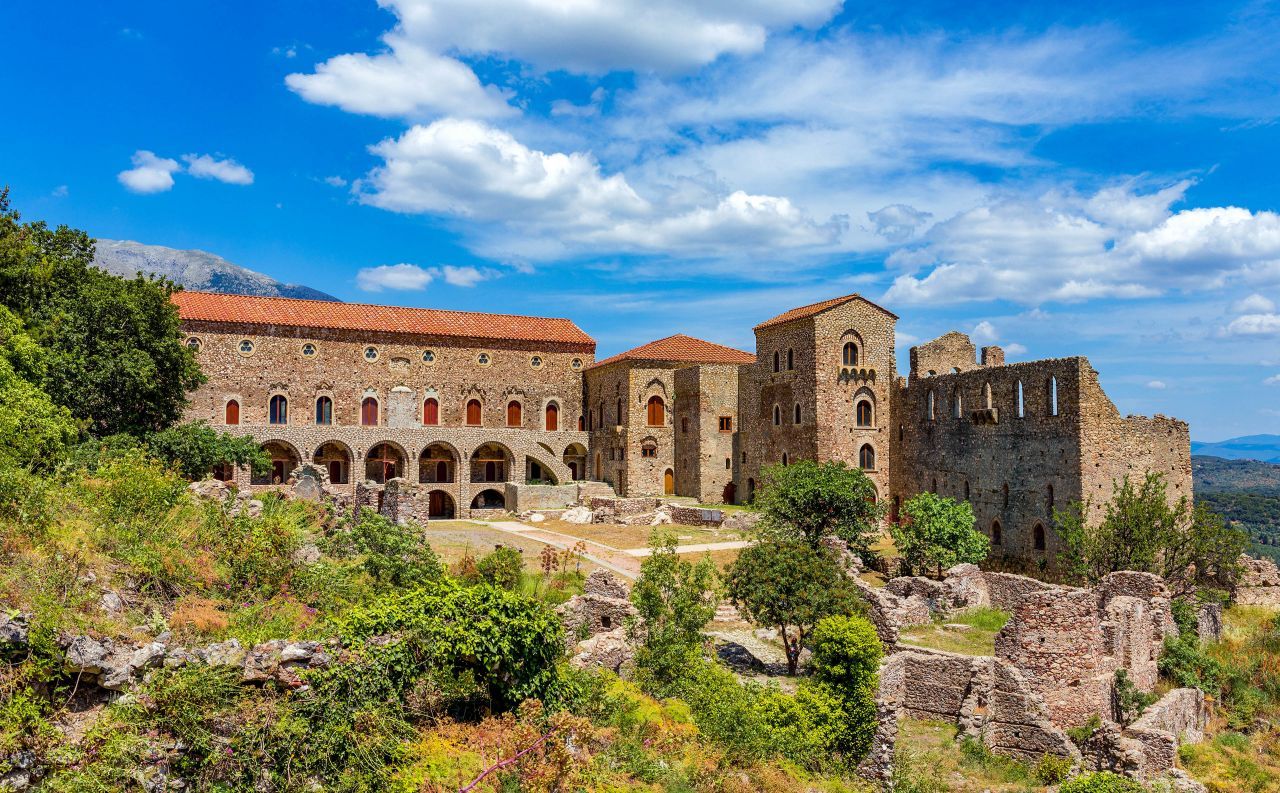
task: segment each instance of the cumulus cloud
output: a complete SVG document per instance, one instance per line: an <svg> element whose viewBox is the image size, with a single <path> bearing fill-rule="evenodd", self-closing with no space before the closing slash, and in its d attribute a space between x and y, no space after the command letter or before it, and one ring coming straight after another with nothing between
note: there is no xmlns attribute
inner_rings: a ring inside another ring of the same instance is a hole
<svg viewBox="0 0 1280 793"><path fill-rule="evenodd" d="M897 243L905 242L913 236L918 229L928 222L932 215L928 212L923 212L904 204L892 204L873 212L868 212L867 215L875 227L875 232L890 242Z"/></svg>
<svg viewBox="0 0 1280 793"><path fill-rule="evenodd" d="M981 320L973 329L970 334L971 339L980 344L989 344L993 343L999 339L999 334L993 324L986 320Z"/></svg>
<svg viewBox="0 0 1280 793"><path fill-rule="evenodd" d="M1262 295L1253 293L1232 305L1232 312L1239 314L1264 313L1271 313L1275 311L1276 307L1274 302Z"/></svg>
<svg viewBox="0 0 1280 793"><path fill-rule="evenodd" d="M379 292L385 289L408 291L423 290L434 278L433 272L413 264L401 263L393 265L385 265L369 268L362 268L357 274L357 284L360 289L372 292Z"/></svg>
<svg viewBox="0 0 1280 793"><path fill-rule="evenodd" d="M472 287L485 280L494 277L492 273L481 270L473 266L462 266L444 265L441 269L443 279L450 285L467 288Z"/></svg>
<svg viewBox="0 0 1280 793"><path fill-rule="evenodd" d="M793 248L829 244L838 238L845 225L841 217L818 223L785 198L735 191L726 196L681 196L681 202L655 203L641 196L621 173L607 174L589 153L544 152L525 146L508 133L478 121L451 118L413 127L398 138L385 140L370 149L385 161L354 186L363 202L398 212L432 214L469 219L507 230L528 252L532 241L547 241L547 255L559 255L566 247L589 251L656 251L684 253L760 247Z"/></svg>
<svg viewBox="0 0 1280 793"><path fill-rule="evenodd" d="M1028 351L1027 347L1018 343L1011 343L1003 347L1007 357L1011 357L1025 355Z"/></svg>
<svg viewBox="0 0 1280 793"><path fill-rule="evenodd" d="M1265 385L1274 386L1280 386L1280 373L1275 375L1271 376L1264 379L1263 382Z"/></svg>
<svg viewBox="0 0 1280 793"><path fill-rule="evenodd" d="M187 171L190 175L200 178L217 180L228 184L249 185L253 183L254 177L252 171L229 157L221 159L210 155L185 154L182 159L187 163Z"/></svg>
<svg viewBox="0 0 1280 793"><path fill-rule="evenodd" d="M1256 314L1244 314L1231 321L1225 328L1225 336L1263 336L1280 335L1280 314L1272 313L1260 313Z"/></svg>
<svg viewBox="0 0 1280 793"><path fill-rule="evenodd" d="M132 192L143 194L162 192L170 190L174 184L172 174L182 169L179 163L172 159L159 157L149 150L137 150L131 158L133 168L120 172L117 176L118 181Z"/></svg>
<svg viewBox="0 0 1280 793"><path fill-rule="evenodd" d="M1168 387L1166 383L1160 380L1151 380L1146 385L1147 389L1158 390L1164 390Z"/></svg>

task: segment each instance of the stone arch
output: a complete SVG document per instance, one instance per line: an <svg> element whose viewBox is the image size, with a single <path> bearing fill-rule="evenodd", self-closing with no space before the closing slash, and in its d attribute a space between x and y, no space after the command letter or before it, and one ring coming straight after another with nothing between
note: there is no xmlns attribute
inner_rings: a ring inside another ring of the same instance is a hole
<svg viewBox="0 0 1280 793"><path fill-rule="evenodd" d="M327 472L331 484L349 484L352 465L354 458L354 452L346 443L335 439L331 439L324 442L316 449L312 456L313 463L324 468Z"/></svg>
<svg viewBox="0 0 1280 793"><path fill-rule="evenodd" d="M505 494L500 490L493 488L486 488L476 494L471 503L471 509L506 509L506 504Z"/></svg>
<svg viewBox="0 0 1280 793"><path fill-rule="evenodd" d="M562 461L568 467L572 480L581 480L586 478L587 474L586 468L587 450L581 443L571 443L565 449L562 456Z"/></svg>
<svg viewBox="0 0 1280 793"><path fill-rule="evenodd" d="M453 519L456 515L456 503L452 494L442 489L435 489L428 492L428 519Z"/></svg>
<svg viewBox="0 0 1280 793"><path fill-rule="evenodd" d="M251 482L256 485L284 484L288 482L289 476L297 466L301 464L303 458L297 447L290 442L285 440L272 438L261 442L260 447L271 457L271 465L265 473L253 475Z"/></svg>
<svg viewBox="0 0 1280 793"><path fill-rule="evenodd" d="M488 441L476 447L469 457L469 481L479 483L493 483L509 481L515 459L513 452L504 444L494 441Z"/></svg>
<svg viewBox="0 0 1280 793"><path fill-rule="evenodd" d="M554 468L533 455L525 454L526 481L533 481L544 482L548 480L553 485L559 484L559 479ZM548 459L555 459L554 455Z"/></svg>
<svg viewBox="0 0 1280 793"><path fill-rule="evenodd" d="M393 441L381 440L373 444L365 455L365 478L381 484L392 478L404 477L409 456L405 449L399 444Z"/></svg>
<svg viewBox="0 0 1280 793"><path fill-rule="evenodd" d="M460 455L456 447L447 441L437 440L427 445L419 455L419 473L418 482L423 483L453 483L457 481L457 466L460 459Z"/></svg>
<svg viewBox="0 0 1280 793"><path fill-rule="evenodd" d="M855 421L856 426L862 428L875 427L876 398L873 391L869 388L864 386L855 391L853 398Z"/></svg>

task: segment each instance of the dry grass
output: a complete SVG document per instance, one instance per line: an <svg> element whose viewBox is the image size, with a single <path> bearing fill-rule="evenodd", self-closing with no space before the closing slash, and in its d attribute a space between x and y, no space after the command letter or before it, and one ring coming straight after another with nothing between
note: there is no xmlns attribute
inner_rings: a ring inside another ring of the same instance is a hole
<svg viewBox="0 0 1280 793"><path fill-rule="evenodd" d="M995 636L1010 617L1007 613L991 608L978 608L950 616L943 622L935 622L903 629L900 635L901 643L968 655L983 656L994 655ZM964 629L946 627L946 625L966 626Z"/></svg>
<svg viewBox="0 0 1280 793"><path fill-rule="evenodd" d="M1233 732L1221 732L1206 742L1195 745L1184 745L1179 752L1181 763L1195 778L1205 784L1212 793L1267 793L1280 790L1280 727L1249 735Z"/></svg>
<svg viewBox="0 0 1280 793"><path fill-rule="evenodd" d="M898 767L896 788L914 793L942 793L949 790L958 793L1012 793L1024 791L1043 791L1047 788L1035 780L1033 772L1024 764L983 750L974 743L962 744L955 740L957 731L955 726L945 722L902 719L896 748Z"/></svg>
<svg viewBox="0 0 1280 793"><path fill-rule="evenodd" d="M424 532L425 539L447 567L452 568L466 557L480 558L490 553L499 545L517 549L522 553L525 570L538 572L541 568L540 555L546 544L466 521L431 521ZM583 560L583 571L588 572L596 568L587 560Z"/></svg>
<svg viewBox="0 0 1280 793"><path fill-rule="evenodd" d="M741 539L737 532L727 531L717 531L704 527L673 525L656 527L613 524L576 524L556 519L549 519L535 524L527 524L533 529L543 529L604 544L619 549L647 548L655 529L672 534L680 545L721 542Z"/></svg>

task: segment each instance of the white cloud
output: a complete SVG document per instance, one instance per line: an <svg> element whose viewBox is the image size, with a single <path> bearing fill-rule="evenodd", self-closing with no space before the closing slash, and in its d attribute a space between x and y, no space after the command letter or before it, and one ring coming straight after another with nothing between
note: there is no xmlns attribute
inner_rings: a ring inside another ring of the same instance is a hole
<svg viewBox="0 0 1280 793"><path fill-rule="evenodd" d="M428 270L413 264L403 263L392 265L386 265L370 268L363 268L357 272L357 284L360 289L372 292L378 292L386 289L412 291L422 290L434 279L434 275Z"/></svg>
<svg viewBox="0 0 1280 793"><path fill-rule="evenodd" d="M157 157L153 152L146 150L137 150L131 158L133 168L120 172L117 176L118 181L132 192L144 194L163 192L172 188L174 184L172 174L182 169L179 163L172 159Z"/></svg>
<svg viewBox="0 0 1280 793"><path fill-rule="evenodd" d="M979 344L991 344L999 339L999 335L994 325L990 322L986 320L981 320L973 329L970 334L971 338Z"/></svg>
<svg viewBox="0 0 1280 793"><path fill-rule="evenodd" d="M932 216L930 212L922 212L904 204L892 204L873 212L866 212L875 227L875 232L889 241L895 243L905 242L913 236L918 229L927 223Z"/></svg>
<svg viewBox="0 0 1280 793"><path fill-rule="evenodd" d="M254 175L251 170L230 158L220 159L210 155L185 154L182 159L188 164L186 172L198 178L212 179L229 184L244 185L251 185L254 180Z"/></svg>
<svg viewBox="0 0 1280 793"><path fill-rule="evenodd" d="M1158 380L1150 380L1146 385L1147 389L1158 390L1164 390L1168 387L1166 383L1162 381Z"/></svg>
<svg viewBox="0 0 1280 793"><path fill-rule="evenodd" d="M1207 207L1181 211L1154 228L1138 233L1123 243L1123 251L1149 262L1160 263L1169 269L1178 268L1195 273L1205 266L1217 269L1229 264L1241 264L1280 258L1280 214L1264 211L1255 213L1239 207Z"/></svg>
<svg viewBox="0 0 1280 793"><path fill-rule="evenodd" d="M1007 357L1012 357L1024 355L1028 352L1028 348L1022 344L1016 343L1011 343L1003 347Z"/></svg>
<svg viewBox="0 0 1280 793"><path fill-rule="evenodd" d="M1272 376L1268 377L1263 380L1263 385L1276 386L1280 386L1280 373Z"/></svg>
<svg viewBox="0 0 1280 793"><path fill-rule="evenodd" d="M1262 295L1254 293L1233 304L1231 311L1238 314L1246 314L1257 313L1262 314L1275 312L1276 306L1274 302Z"/></svg>
<svg viewBox="0 0 1280 793"><path fill-rule="evenodd" d="M346 179L340 176L327 176L323 180L327 185L340 188L347 186L348 183Z"/></svg>
<svg viewBox="0 0 1280 793"><path fill-rule="evenodd" d="M1280 314L1271 313L1244 314L1231 321L1225 328L1225 334L1229 336L1261 336L1280 335Z"/></svg>
<svg viewBox="0 0 1280 793"><path fill-rule="evenodd" d="M461 266L445 265L440 268L444 279L450 285L467 288L472 287L481 282L490 279L494 275L473 266Z"/></svg>

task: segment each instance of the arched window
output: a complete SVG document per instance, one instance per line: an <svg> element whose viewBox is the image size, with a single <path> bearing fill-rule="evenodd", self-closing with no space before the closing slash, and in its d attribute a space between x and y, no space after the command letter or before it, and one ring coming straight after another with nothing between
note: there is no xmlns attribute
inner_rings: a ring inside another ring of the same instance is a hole
<svg viewBox="0 0 1280 793"><path fill-rule="evenodd" d="M874 448L869 444L864 444L859 451L859 467L865 470L874 470L876 466L876 456Z"/></svg>
<svg viewBox="0 0 1280 793"><path fill-rule="evenodd" d="M794 407L793 416L793 423L797 425L801 424L802 420L802 411L800 403L796 403Z"/></svg>
<svg viewBox="0 0 1280 793"><path fill-rule="evenodd" d="M1058 393L1056 377L1051 376L1047 384L1049 411L1049 416L1059 416Z"/></svg>
<svg viewBox="0 0 1280 793"><path fill-rule="evenodd" d="M286 424L288 419L288 409L287 398L282 395L274 395L269 402L269 424Z"/></svg>
<svg viewBox="0 0 1280 793"><path fill-rule="evenodd" d="M856 406L856 422L858 427L869 427L873 426L873 411L871 401L864 399L859 401ZM900 437L901 435L901 427L900 429Z"/></svg>
<svg viewBox="0 0 1280 793"><path fill-rule="evenodd" d="M580 432L585 430L585 420L584 416L580 415L577 422L577 430Z"/></svg>
<svg viewBox="0 0 1280 793"><path fill-rule="evenodd" d="M849 367L853 367L858 365L858 350L857 345L853 342L846 342L843 348L843 352L842 361L844 366Z"/></svg>
<svg viewBox="0 0 1280 793"><path fill-rule="evenodd" d="M548 403L545 409L545 427L547 431L558 431L558 419L559 407L554 403Z"/></svg>
<svg viewBox="0 0 1280 793"><path fill-rule="evenodd" d="M465 413L465 418L467 425L478 426L482 425L482 415L481 404L479 400L473 399L466 402Z"/></svg>
<svg viewBox="0 0 1280 793"><path fill-rule="evenodd" d="M665 426L665 405L663 399L659 396L655 395L650 397L647 403L647 426Z"/></svg>
<svg viewBox="0 0 1280 793"><path fill-rule="evenodd" d="M1002 545L1002 528L998 519L992 522L991 531L991 543L994 545Z"/></svg>
<svg viewBox="0 0 1280 793"><path fill-rule="evenodd" d="M993 406L992 389L990 383L988 382L983 385L983 396L984 408L990 410Z"/></svg>
<svg viewBox="0 0 1280 793"><path fill-rule="evenodd" d="M773 422L775 426L780 426L781 422L781 414L779 405L774 405L773 410Z"/></svg>
<svg viewBox="0 0 1280 793"><path fill-rule="evenodd" d="M787 370L794 370L794 349L789 348L787 352Z"/></svg>
<svg viewBox="0 0 1280 793"><path fill-rule="evenodd" d="M898 441L903 443L904 439L904 425L900 423L898 430Z"/></svg>
<svg viewBox="0 0 1280 793"><path fill-rule="evenodd" d="M315 423L318 425L328 425L332 424L332 399L327 396L321 396L316 400L315 413Z"/></svg>
<svg viewBox="0 0 1280 793"><path fill-rule="evenodd" d="M377 399L373 397L367 397L362 401L361 408L361 424L365 426L376 426L379 422L379 407Z"/></svg>
<svg viewBox="0 0 1280 793"><path fill-rule="evenodd" d="M962 417L963 411L963 401L962 392L958 386L953 393L953 409L952 414L954 418L958 419Z"/></svg>
<svg viewBox="0 0 1280 793"><path fill-rule="evenodd" d="M1034 527L1033 532L1034 550L1043 551L1046 549L1046 543L1045 530L1042 524L1037 523Z"/></svg>
<svg viewBox="0 0 1280 793"><path fill-rule="evenodd" d="M968 481L964 481L964 499L969 502L971 494L970 485Z"/></svg>
<svg viewBox="0 0 1280 793"><path fill-rule="evenodd" d="M1046 498L1046 513L1048 517L1052 518L1055 505L1055 497L1054 488L1052 484L1047 485Z"/></svg>
<svg viewBox="0 0 1280 793"><path fill-rule="evenodd" d="M935 494L938 492L938 483L936 478L932 479L931 492Z"/></svg>
<svg viewBox="0 0 1280 793"><path fill-rule="evenodd" d="M1022 381L1018 380L1016 384L1016 414L1018 418L1025 418L1025 412L1024 391Z"/></svg>
<svg viewBox="0 0 1280 793"><path fill-rule="evenodd" d="M432 426L439 425L439 403L436 398L431 397L424 400L423 421L424 425Z"/></svg>
<svg viewBox="0 0 1280 793"><path fill-rule="evenodd" d="M1002 508L1007 509L1009 505L1009 487L1006 482L1002 487Z"/></svg>
<svg viewBox="0 0 1280 793"><path fill-rule="evenodd" d="M936 413L935 398L935 394L932 390L928 392L926 402L926 416L927 420L931 421L935 420Z"/></svg>
<svg viewBox="0 0 1280 793"><path fill-rule="evenodd" d="M616 425L621 426L625 424L624 420L623 399L617 399L615 408L616 412Z"/></svg>
<svg viewBox="0 0 1280 793"><path fill-rule="evenodd" d="M780 372L780 351L775 351L773 355L773 372Z"/></svg>
<svg viewBox="0 0 1280 793"><path fill-rule="evenodd" d="M507 426L512 427L518 427L522 425L522 406L517 400L511 400L508 405L506 414L507 416Z"/></svg>
<svg viewBox="0 0 1280 793"><path fill-rule="evenodd" d="M228 425L238 425L240 422L240 406L237 400L228 400L225 407L224 423Z"/></svg>

